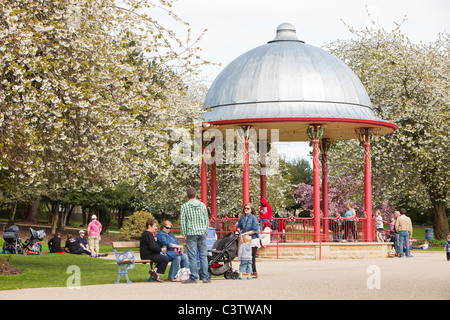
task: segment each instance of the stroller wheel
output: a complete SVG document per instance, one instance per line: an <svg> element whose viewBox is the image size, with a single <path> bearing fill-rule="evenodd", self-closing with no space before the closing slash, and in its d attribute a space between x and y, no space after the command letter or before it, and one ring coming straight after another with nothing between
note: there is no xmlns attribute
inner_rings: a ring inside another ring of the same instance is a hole
<svg viewBox="0 0 450 320"><path fill-rule="evenodd" d="M232 279L238 279L239 275L240 274L236 271L235 270L232 274Z"/></svg>

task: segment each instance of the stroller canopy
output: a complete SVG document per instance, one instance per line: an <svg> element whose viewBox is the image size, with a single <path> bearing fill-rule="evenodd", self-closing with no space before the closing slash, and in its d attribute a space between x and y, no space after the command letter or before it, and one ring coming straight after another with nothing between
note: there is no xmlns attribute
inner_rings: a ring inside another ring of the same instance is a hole
<svg viewBox="0 0 450 320"><path fill-rule="evenodd" d="M46 234L44 229L40 230L37 231L31 228L29 228L32 238L37 239L40 241L41 241L45 238Z"/></svg>
<svg viewBox="0 0 450 320"><path fill-rule="evenodd" d="M6 241L14 241L18 239L19 237L19 227L15 225L12 225L4 231L3 235L3 239Z"/></svg>

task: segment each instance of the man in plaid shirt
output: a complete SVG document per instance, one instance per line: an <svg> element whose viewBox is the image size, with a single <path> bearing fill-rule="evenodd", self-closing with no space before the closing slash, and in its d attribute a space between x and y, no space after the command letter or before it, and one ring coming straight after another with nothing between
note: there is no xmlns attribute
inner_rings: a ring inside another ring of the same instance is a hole
<svg viewBox="0 0 450 320"><path fill-rule="evenodd" d="M190 270L190 278L182 283L196 283L198 280L197 255L200 257L200 272L201 278L204 283L210 283L208 269L206 236L208 231L209 221L207 209L205 205L197 199L197 193L195 188L188 188L187 194L189 201L182 205L180 221L181 225L181 234L186 237L186 248L188 253Z"/></svg>

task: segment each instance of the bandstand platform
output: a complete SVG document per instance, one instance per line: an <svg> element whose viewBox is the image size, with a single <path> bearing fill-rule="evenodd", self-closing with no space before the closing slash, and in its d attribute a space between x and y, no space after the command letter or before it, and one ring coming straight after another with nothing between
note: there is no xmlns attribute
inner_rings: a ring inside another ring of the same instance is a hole
<svg viewBox="0 0 450 320"><path fill-rule="evenodd" d="M272 243L266 247L262 247L258 249L258 258L263 259L304 260L338 259L363 259L386 258L389 251L393 246L392 242L312 242L298 243L292 242L280 243Z"/></svg>

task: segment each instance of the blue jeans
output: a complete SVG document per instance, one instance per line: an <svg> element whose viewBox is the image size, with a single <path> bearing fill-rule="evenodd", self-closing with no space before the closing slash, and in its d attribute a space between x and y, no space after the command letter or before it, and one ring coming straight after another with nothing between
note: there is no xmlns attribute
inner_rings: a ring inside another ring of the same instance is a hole
<svg viewBox="0 0 450 320"><path fill-rule="evenodd" d="M202 280L209 280L207 253L206 235L192 235L186 237L186 248L188 253L190 273L190 279L196 281L198 280L197 254L198 252L200 259L200 275Z"/></svg>
<svg viewBox="0 0 450 320"><path fill-rule="evenodd" d="M394 244L396 253L399 254L399 235L400 234L396 233L394 235Z"/></svg>
<svg viewBox="0 0 450 320"><path fill-rule="evenodd" d="M189 268L189 262L187 254L177 255L171 262L171 265L169 270L168 279L174 280L181 262L181 268Z"/></svg>
<svg viewBox="0 0 450 320"><path fill-rule="evenodd" d="M400 231L399 234L399 256L402 257L403 255L403 244L405 244L406 252L406 256L409 257L410 257L409 238L409 232L407 231Z"/></svg>

